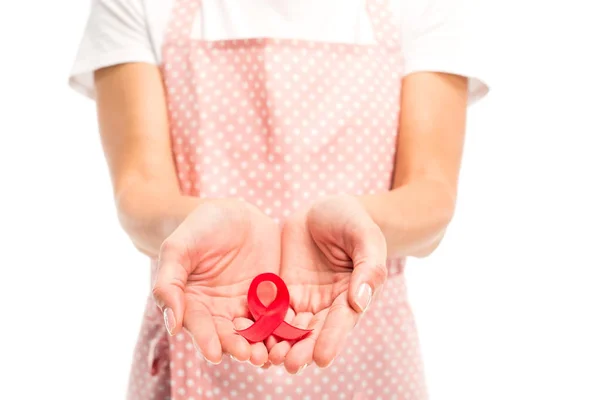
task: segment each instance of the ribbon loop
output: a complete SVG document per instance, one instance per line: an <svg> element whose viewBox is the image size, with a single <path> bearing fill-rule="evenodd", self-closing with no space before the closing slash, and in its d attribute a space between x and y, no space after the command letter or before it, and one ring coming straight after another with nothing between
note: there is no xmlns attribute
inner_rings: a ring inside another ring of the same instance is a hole
<svg viewBox="0 0 600 400"><path fill-rule="evenodd" d="M284 321L284 319L290 304L290 296L287 287L282 279L277 275L273 273L264 273L255 277L251 283L248 292L247 300L249 309L255 323L249 327L243 330L237 330L238 333L252 343L264 341L268 337L272 335L285 340L301 340L313 330L306 330L297 328ZM269 306L265 306L258 297L258 286L264 282L271 282L276 285L277 292L276 297Z"/></svg>

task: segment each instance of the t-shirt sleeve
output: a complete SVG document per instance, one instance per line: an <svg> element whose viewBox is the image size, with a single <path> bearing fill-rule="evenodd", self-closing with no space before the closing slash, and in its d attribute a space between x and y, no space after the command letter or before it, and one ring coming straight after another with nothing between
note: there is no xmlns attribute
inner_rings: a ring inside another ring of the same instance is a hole
<svg viewBox="0 0 600 400"><path fill-rule="evenodd" d="M95 98L94 71L102 68L130 62L144 62L156 65L158 62L152 44L147 25L143 0L95 0L92 5L81 43L78 50L75 61L69 76L69 85L78 92L90 98Z"/></svg>
<svg viewBox="0 0 600 400"><path fill-rule="evenodd" d="M480 21L478 14L477 7L468 4L468 0L415 0L414 2L408 1L402 4L413 4L405 10L399 10L402 29L402 39L404 58L404 76L421 71L442 72L468 77L469 97L469 104L473 104L482 98L489 92L488 69L485 64L489 58L485 53L486 48L480 44L485 42L479 37L484 33L475 34Z"/></svg>

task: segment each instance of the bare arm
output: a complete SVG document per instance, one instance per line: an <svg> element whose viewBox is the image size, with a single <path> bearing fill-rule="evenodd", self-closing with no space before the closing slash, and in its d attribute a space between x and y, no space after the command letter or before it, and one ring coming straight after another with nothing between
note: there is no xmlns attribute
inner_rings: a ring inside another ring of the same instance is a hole
<svg viewBox="0 0 600 400"><path fill-rule="evenodd" d="M386 193L366 196L361 199L367 210L383 232L388 244L389 256L408 256L423 257L429 255L439 244L454 212L464 138L467 100L467 78L439 73L423 72L410 75L404 79L403 85L397 156L392 190Z"/></svg>
<svg viewBox="0 0 600 400"><path fill-rule="evenodd" d="M103 146L113 185L114 195L120 222L137 248L144 253L152 257L156 256L163 241L176 228L198 203L199 199L181 196L171 151L165 95L159 70L155 66L139 63L120 65L99 70L95 75L99 124Z"/></svg>

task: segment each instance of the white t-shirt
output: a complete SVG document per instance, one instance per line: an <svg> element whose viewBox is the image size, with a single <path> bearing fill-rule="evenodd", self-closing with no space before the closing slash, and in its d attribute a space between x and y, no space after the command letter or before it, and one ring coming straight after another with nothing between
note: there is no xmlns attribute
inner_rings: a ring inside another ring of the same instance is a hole
<svg viewBox="0 0 600 400"><path fill-rule="evenodd" d="M203 0L200 12L196 18L192 34L194 39L217 40L269 37L341 43L368 44L375 41L366 6L366 0ZM468 77L471 103L487 93L488 87L484 80L482 63L488 58L473 45L469 11L466 0L390 0L390 10L401 34L404 65L399 66L405 75L419 71L447 72ZM93 72L99 68L130 62L143 62L160 65L162 45L174 0L95 0L70 77L70 83L73 88L89 97L94 97Z"/></svg>

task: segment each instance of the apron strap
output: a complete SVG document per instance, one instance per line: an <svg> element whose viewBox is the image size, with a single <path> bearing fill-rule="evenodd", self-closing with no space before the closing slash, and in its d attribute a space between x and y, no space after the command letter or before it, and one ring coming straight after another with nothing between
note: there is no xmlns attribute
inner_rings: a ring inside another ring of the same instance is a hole
<svg viewBox="0 0 600 400"><path fill-rule="evenodd" d="M390 0L366 0L366 6L375 38L376 42L380 45L394 49L399 49L401 45L400 27L395 22L390 7Z"/></svg>
<svg viewBox="0 0 600 400"><path fill-rule="evenodd" d="M175 0L172 9L171 14L167 28L165 38L165 42L172 43L182 47L189 42L194 24L194 23L200 12L202 4L202 0Z"/></svg>

